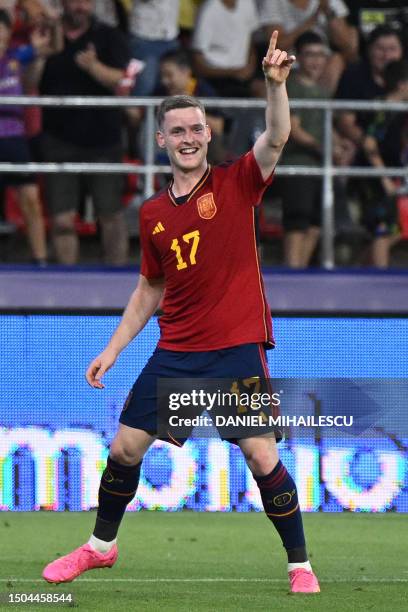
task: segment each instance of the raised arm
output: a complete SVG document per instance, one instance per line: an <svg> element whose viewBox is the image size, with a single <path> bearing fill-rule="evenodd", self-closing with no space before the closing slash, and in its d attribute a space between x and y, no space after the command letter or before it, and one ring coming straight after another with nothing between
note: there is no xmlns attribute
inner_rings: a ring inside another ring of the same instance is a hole
<svg viewBox="0 0 408 612"><path fill-rule="evenodd" d="M156 310L163 294L164 286L164 282L162 279L154 280L149 280L141 275L138 284L130 299L119 324L104 351L93 360L89 366L86 373L86 380L92 387L102 389L104 386L101 381L102 376L113 366L117 358L122 351L137 335L142 330Z"/></svg>
<svg viewBox="0 0 408 612"><path fill-rule="evenodd" d="M286 80L289 74L291 67L295 60L294 56L288 56L286 52L276 48L279 31L275 30L272 34L268 50L262 64L266 82L267 105L266 110L266 129L258 138L254 146L254 155L265 181L268 178L275 167L283 148L289 137L291 125L290 118L289 103L286 88Z"/></svg>

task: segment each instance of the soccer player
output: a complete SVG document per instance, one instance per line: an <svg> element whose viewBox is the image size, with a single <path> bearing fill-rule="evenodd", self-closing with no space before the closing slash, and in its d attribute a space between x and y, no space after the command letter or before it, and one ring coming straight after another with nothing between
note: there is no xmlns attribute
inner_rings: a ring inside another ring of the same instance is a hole
<svg viewBox="0 0 408 612"><path fill-rule="evenodd" d="M88 569L113 566L117 558L117 533L127 505L136 494L143 457L157 435L156 383L158 378L244 378L250 376L267 377L265 348L273 346L270 311L265 299L254 237L254 209L271 180L277 161L289 135L290 127L289 107L285 83L295 58L276 48L278 32L274 31L263 65L267 88L266 129L259 137L251 151L232 163L212 168L207 165L207 149L211 134L206 122L204 109L198 100L185 95L166 98L159 108L157 139L159 146L167 149L173 172L169 186L145 202L141 210L142 265L140 279L117 328L104 351L91 362L86 374L87 382L96 389L103 389L102 377L114 364L119 354L143 328L156 310L164 294L160 322L161 334L158 346L132 388L121 413L119 429L111 445L106 467L101 478L96 525L88 543L48 565L42 575L49 582L58 583L71 581ZM319 585L308 560L296 485L279 459L275 436L249 436L236 440L259 488L266 514L277 530L287 552L289 577L292 592L319 593Z"/></svg>

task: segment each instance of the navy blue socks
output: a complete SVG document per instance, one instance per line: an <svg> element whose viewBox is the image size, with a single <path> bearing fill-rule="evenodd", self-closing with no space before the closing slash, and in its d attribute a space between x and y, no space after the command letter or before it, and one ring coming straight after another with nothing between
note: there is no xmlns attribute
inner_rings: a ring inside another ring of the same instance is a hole
<svg viewBox="0 0 408 612"><path fill-rule="evenodd" d="M135 466L127 466L119 464L108 456L107 465L102 475L98 496L99 504L95 528L93 534L96 538L106 541L111 541L115 539L127 505L133 498L136 492L138 485L140 476L141 462Z"/></svg>
<svg viewBox="0 0 408 612"><path fill-rule="evenodd" d="M298 501L297 491L295 483L280 460L270 474L265 476L254 476L260 491L265 513L272 522L277 530L288 555L288 562L293 563L303 562L307 561L307 555L305 547L305 542L302 519Z"/></svg>

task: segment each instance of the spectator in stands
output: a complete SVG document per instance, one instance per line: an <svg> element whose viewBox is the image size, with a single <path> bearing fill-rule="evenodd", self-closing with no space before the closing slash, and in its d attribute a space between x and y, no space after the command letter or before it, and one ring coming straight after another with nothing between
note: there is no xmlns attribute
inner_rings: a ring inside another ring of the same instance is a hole
<svg viewBox="0 0 408 612"><path fill-rule="evenodd" d="M406 0L345 0L350 12L349 18L349 22L357 27L360 35L360 48L362 53L365 49L365 41L371 33L376 27L386 25L396 30L398 29L407 49L408 43L408 5Z"/></svg>
<svg viewBox="0 0 408 612"><path fill-rule="evenodd" d="M64 49L50 57L38 67L41 94L63 96L69 95L98 96L112 95L122 78L130 59L130 54L126 38L119 30L99 22L93 17L93 0L63 0L63 15ZM126 264L128 241L121 200L123 181L121 175L97 174L90 175L70 174L50 175L46 176L47 201L52 218L53 237L57 261L64 264L75 264L78 259L79 242L75 230L75 220L83 187L91 194L100 226L106 263L117 265ZM43 146L45 160L57 162L120 162L122 158L121 131L121 116L120 109L101 108L47 108L44 112L44 133Z"/></svg>
<svg viewBox="0 0 408 612"><path fill-rule="evenodd" d="M35 178L29 174L23 172L18 174L0 175L0 192L6 186L10 185L15 187L19 204L26 226L33 259L35 263L42 265L46 264L47 254L45 228L39 197L39 193ZM10 48L12 24L9 14L5 10L0 10L0 95L20 96L23 92L24 67L32 61L46 41L46 37L41 35L35 38L38 47L28 46L21 48ZM18 106L1 106L0 111L0 162L27 163L31 161L25 130L23 108Z"/></svg>
<svg viewBox="0 0 408 612"><path fill-rule="evenodd" d="M293 50L296 39L303 33L307 31L313 31L321 37L325 44L333 49L333 53L329 57L324 71L321 77L321 83L331 91L335 90L338 81L347 63L356 61L358 57L358 34L356 28L348 24L347 18L349 11L343 0L276 0L272 2L268 0L258 0L261 26L264 25L266 40L274 30L278 29L282 48L288 51Z"/></svg>
<svg viewBox="0 0 408 612"><path fill-rule="evenodd" d="M284 253L286 265L293 268L303 268L308 266L319 239L320 231L322 182L320 177L308 176L280 177L277 188L282 200L284 237ZM321 75L325 68L329 52L321 37L313 32L304 32L295 43L296 55L298 63L298 69L289 79L287 84L289 97L303 99L323 99L329 97L329 93L319 85ZM320 166L322 157L323 125L323 111L311 109L299 109L291 112L291 135L281 159L282 164L291 165Z"/></svg>
<svg viewBox="0 0 408 612"><path fill-rule="evenodd" d="M6 3L11 10L14 10L19 17L17 28L19 31L22 25L23 31L28 20L31 24L34 21L40 22L51 12L60 12L62 9L62 0L1 0ZM119 27L126 32L127 26L127 20L129 5L133 0L97 0L95 3L95 15L97 19L114 27Z"/></svg>
<svg viewBox="0 0 408 612"><path fill-rule="evenodd" d="M111 26L120 28L123 32L127 33L129 25L129 0L97 0L95 3L95 17L101 21Z"/></svg>
<svg viewBox="0 0 408 612"><path fill-rule="evenodd" d="M161 96L186 95L201 97L214 97L216 93L212 86L202 79L198 79L194 76L191 62L188 53L182 50L170 52L163 56L160 65L161 87L155 92ZM208 105L206 115L207 121L212 133L212 138L209 148L209 158L212 163L220 163L224 158L223 142L224 120L224 116L220 112Z"/></svg>
<svg viewBox="0 0 408 612"><path fill-rule="evenodd" d="M13 0L13 5L10 11L13 16L12 46L21 48L30 45L32 33L48 32L50 36L50 44L49 53L61 50L63 42L60 24L60 13L58 0ZM42 112L41 107L24 107L24 118L27 138L32 159L36 162L42 161L41 152ZM31 83L30 77L31 73L31 69L25 72L24 89L26 95L38 95L37 83Z"/></svg>
<svg viewBox="0 0 408 612"><path fill-rule="evenodd" d="M53 0L3 0L2 4L7 7L13 22L12 39L12 45L17 46L21 44L26 44L29 36L33 28L40 27L44 27L49 20L55 20L58 16Z"/></svg>
<svg viewBox="0 0 408 612"><path fill-rule="evenodd" d="M235 97L248 97L251 93L250 84L256 70L257 64L256 55L252 40L253 34L258 27L258 17L254 0L205 0L198 14L192 45L194 52L194 62L196 73L210 82L220 96Z"/></svg>
<svg viewBox="0 0 408 612"><path fill-rule="evenodd" d="M371 262L374 266L382 268L388 267L391 247L398 239L398 229L396 203L396 195L398 184L395 180L388 177L365 180L360 179L356 181L362 207L362 222L373 237L371 249ZM364 138L362 147L366 163L376 168L408 166L408 113L385 113L381 111L373 116ZM388 64L384 72L384 85L386 92L384 100L392 102L408 102L408 60L402 60Z"/></svg>
<svg viewBox="0 0 408 612"><path fill-rule="evenodd" d="M391 61L397 61L403 58L403 46L398 32L386 26L381 26L372 31L367 42L367 58L355 64L348 67L342 76L336 95L337 99L364 100L371 100L385 95L384 70ZM351 140L358 149L361 145L365 135L365 130L370 117L370 113L343 112L339 115L337 125L339 130L343 135Z"/></svg>
<svg viewBox="0 0 408 612"><path fill-rule="evenodd" d="M179 16L180 38L182 45L189 49L199 6L202 4L203 0L180 0L180 12Z"/></svg>
<svg viewBox="0 0 408 612"><path fill-rule="evenodd" d="M145 66L142 72L138 74L133 92L134 95L143 96L152 95L159 82L159 67L161 57L170 51L177 49L179 45L178 37L179 33L179 0L150 0L146 1L133 1L130 17L130 32L132 36L131 51L133 57L144 62Z"/></svg>

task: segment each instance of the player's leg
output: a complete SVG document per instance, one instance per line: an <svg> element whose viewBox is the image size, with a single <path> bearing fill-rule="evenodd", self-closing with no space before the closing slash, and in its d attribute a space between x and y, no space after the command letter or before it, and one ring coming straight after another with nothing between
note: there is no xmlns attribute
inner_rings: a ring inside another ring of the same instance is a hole
<svg viewBox="0 0 408 612"><path fill-rule="evenodd" d="M307 556L303 526L296 486L292 478L279 458L275 437L264 437L260 436L239 440L238 442L247 463L259 488L265 512L274 525L281 539L288 556L288 569L292 592L316 592L320 591L317 579L313 573Z"/></svg>
<svg viewBox="0 0 408 612"><path fill-rule="evenodd" d="M155 438L144 431L120 423L118 431L111 445L106 467L101 478L98 496L98 511L94 530L89 542L92 547L102 553L109 551L116 542L116 537L127 506L136 494L139 482L142 459Z"/></svg>
<svg viewBox="0 0 408 612"><path fill-rule="evenodd" d="M141 463L144 455L154 440L152 436L141 430L121 424L111 447L106 467L101 478L98 498L99 504L94 531L89 541L65 556L58 559L47 565L43 572L43 578L52 583L70 582L87 570L105 567L112 567L116 561L118 554L116 543L116 536L127 505L133 498L136 492L139 480Z"/></svg>
<svg viewBox="0 0 408 612"><path fill-rule="evenodd" d="M128 395L119 418L119 429L111 445L106 467L101 478L98 497L99 503L95 528L88 543L78 548L71 553L49 564L43 572L43 577L50 582L69 582L87 570L100 567L110 567L115 563L117 556L116 536L127 505L133 498L136 492L139 480L141 463L144 455L154 440L157 426L157 407L156 394L158 377L171 374L170 370L166 369L166 359L162 355L170 352L156 350L143 369Z"/></svg>

